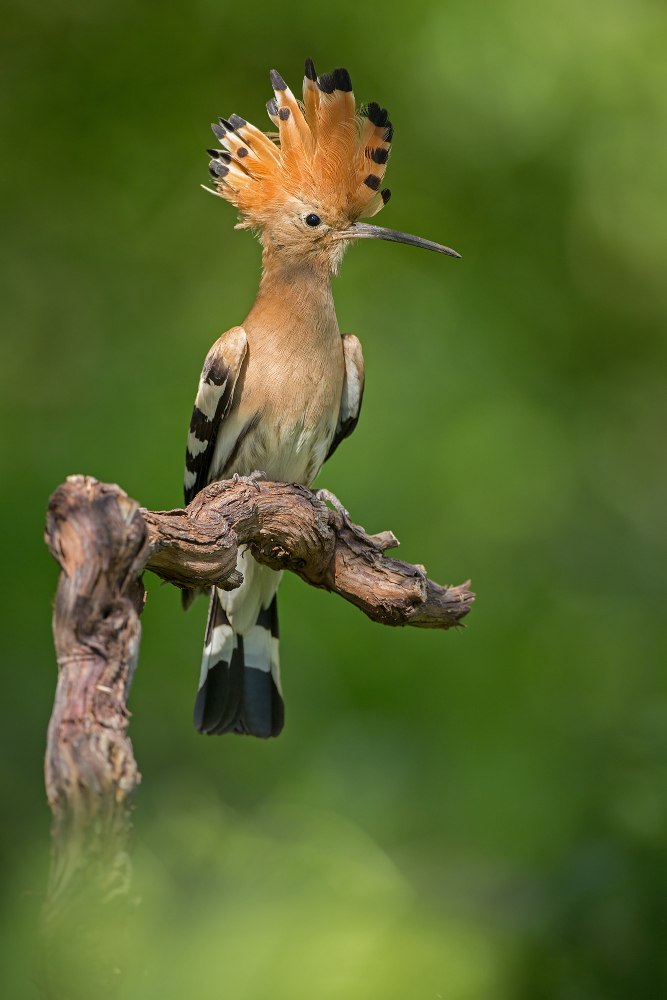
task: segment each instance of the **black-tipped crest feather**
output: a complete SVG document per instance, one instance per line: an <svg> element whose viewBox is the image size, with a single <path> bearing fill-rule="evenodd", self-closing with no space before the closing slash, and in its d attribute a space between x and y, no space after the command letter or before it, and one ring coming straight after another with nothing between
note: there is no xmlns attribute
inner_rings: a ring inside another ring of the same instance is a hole
<svg viewBox="0 0 667 1000"><path fill-rule="evenodd" d="M386 108L381 108L377 102L370 102L367 107L367 116L375 127L385 127L388 123L388 113Z"/></svg>
<svg viewBox="0 0 667 1000"><path fill-rule="evenodd" d="M333 74L323 74L318 77L317 82L320 89L323 93L332 94L335 89Z"/></svg>
<svg viewBox="0 0 667 1000"><path fill-rule="evenodd" d="M353 220L375 215L386 203L379 193L389 155L391 127L387 110L374 101L365 108L356 108L350 73L343 66L317 76L313 60L309 58L305 60L302 104L297 100L278 71L270 70L270 79L276 95L267 103L267 111L279 134L262 133L237 114L221 119L213 132L231 155L231 161L216 152L209 171L220 181L218 193L237 206L246 219L241 225L265 225L290 197L320 208L324 219ZM229 167L231 176L227 177L214 161Z"/></svg>
<svg viewBox="0 0 667 1000"><path fill-rule="evenodd" d="M349 72L344 68L336 68L333 73L333 80L335 89L348 93L353 91L352 83Z"/></svg>
<svg viewBox="0 0 667 1000"><path fill-rule="evenodd" d="M275 70L270 70L270 80L274 91L287 91L287 85L280 74Z"/></svg>
<svg viewBox="0 0 667 1000"><path fill-rule="evenodd" d="M314 64L312 58L308 57L305 61L305 74L308 79L313 82L317 82L317 76Z"/></svg>

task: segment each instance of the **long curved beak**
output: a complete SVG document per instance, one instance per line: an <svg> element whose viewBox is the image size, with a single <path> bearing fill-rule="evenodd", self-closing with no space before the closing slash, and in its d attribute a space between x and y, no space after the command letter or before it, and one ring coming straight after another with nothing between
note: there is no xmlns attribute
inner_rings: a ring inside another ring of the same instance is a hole
<svg viewBox="0 0 667 1000"><path fill-rule="evenodd" d="M349 228L336 234L336 239L354 239L369 238L378 239L405 244L430 250L457 258L462 256L455 251L442 245L414 236L387 228L357 222L351 224Z"/></svg>

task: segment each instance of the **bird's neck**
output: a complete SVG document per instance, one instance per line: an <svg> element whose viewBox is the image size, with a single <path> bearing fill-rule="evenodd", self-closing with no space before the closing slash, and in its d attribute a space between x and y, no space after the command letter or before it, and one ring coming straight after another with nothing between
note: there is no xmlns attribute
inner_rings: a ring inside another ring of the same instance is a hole
<svg viewBox="0 0 667 1000"><path fill-rule="evenodd" d="M244 325L280 330L320 337L326 337L339 333L331 288L331 276L330 272L308 261L297 262L281 259L280 254L264 252L263 259L263 272L257 297Z"/></svg>

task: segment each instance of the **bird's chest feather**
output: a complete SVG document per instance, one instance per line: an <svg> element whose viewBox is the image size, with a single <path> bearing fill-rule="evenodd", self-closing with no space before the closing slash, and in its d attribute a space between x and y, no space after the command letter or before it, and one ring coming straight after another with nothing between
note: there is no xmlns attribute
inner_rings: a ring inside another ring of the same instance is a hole
<svg viewBox="0 0 667 1000"><path fill-rule="evenodd" d="M249 473L257 469L265 471L270 478L309 484L319 472L334 434L339 413L345 370L344 353L331 293L330 280L307 268L286 270L270 266L264 273L257 298L243 325L247 340L247 352L235 390L232 408L219 432L212 472L215 478Z"/></svg>
<svg viewBox="0 0 667 1000"><path fill-rule="evenodd" d="M238 454L239 463L264 470L269 477L311 483L322 465L335 430L340 404L344 373L344 363L341 339L337 325L327 330L308 331L299 335L255 338L249 335L248 361L239 395L239 417L255 424Z"/></svg>
<svg viewBox="0 0 667 1000"><path fill-rule="evenodd" d="M334 413L336 419L342 390L344 371L344 359L341 339L337 324L331 324L326 328L315 331L298 329L285 336L254 338L251 333L248 338L248 358L244 382L241 388L241 402L247 404L260 399L266 417L277 423L302 421L315 422Z"/></svg>
<svg viewBox="0 0 667 1000"><path fill-rule="evenodd" d="M236 388L233 408L221 430L216 475L248 474L257 468L265 471L270 478L309 484L319 472L334 434L338 417L344 377L344 357L341 338L330 295L322 300L286 302L277 296L262 308L253 310L244 323L248 345L246 359Z"/></svg>

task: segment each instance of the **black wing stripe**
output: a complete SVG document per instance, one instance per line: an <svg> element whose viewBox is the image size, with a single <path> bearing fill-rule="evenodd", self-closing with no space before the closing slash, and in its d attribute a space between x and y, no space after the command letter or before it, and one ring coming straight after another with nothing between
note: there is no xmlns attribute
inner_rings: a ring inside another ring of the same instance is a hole
<svg viewBox="0 0 667 1000"><path fill-rule="evenodd" d="M209 480L210 468L221 423L228 414L231 407L236 383L246 351L245 333L242 328L236 328L224 335L213 347L204 364L190 424L186 454L184 489L185 503L189 504Z"/></svg>
<svg viewBox="0 0 667 1000"><path fill-rule="evenodd" d="M220 423L231 402L232 380L228 377L227 382L221 394L212 420L207 420L196 405L191 422L190 429L194 434L195 440L205 446L197 454L193 454L190 442L186 452L186 469L195 476L194 484L185 490L185 501L187 505L207 483L207 474L215 444ZM198 418L200 413L203 419Z"/></svg>
<svg viewBox="0 0 667 1000"><path fill-rule="evenodd" d="M193 412L190 424L190 432L196 436L199 440L206 441L209 439L212 430L214 419L208 418L196 404L193 409Z"/></svg>

